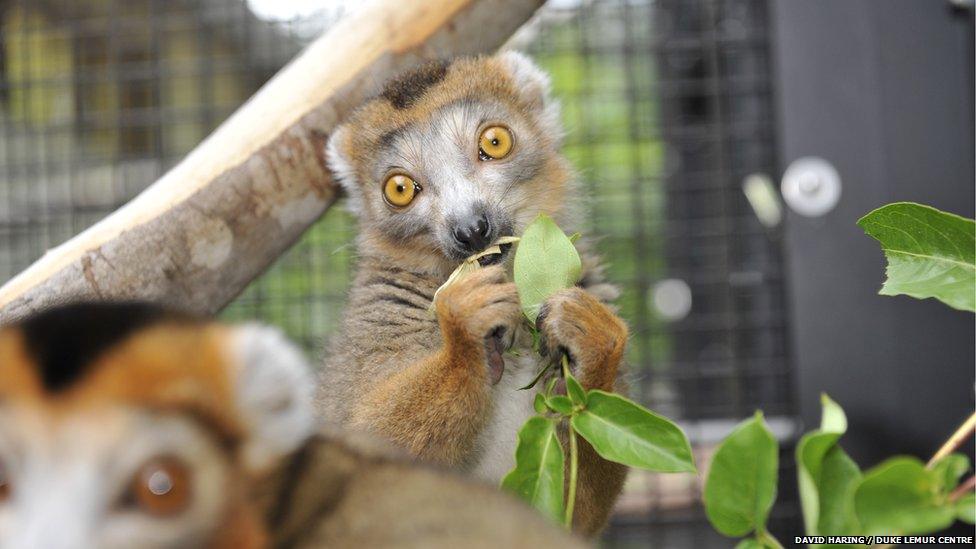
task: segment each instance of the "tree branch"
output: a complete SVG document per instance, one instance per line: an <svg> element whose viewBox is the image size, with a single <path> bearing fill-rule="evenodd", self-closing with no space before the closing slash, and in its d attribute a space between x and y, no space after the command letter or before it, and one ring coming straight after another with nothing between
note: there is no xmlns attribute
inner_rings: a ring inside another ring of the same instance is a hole
<svg viewBox="0 0 976 549"><path fill-rule="evenodd" d="M926 465L929 469L937 462L957 449L976 429L976 413L974 413L955 431L943 445L933 456Z"/></svg>
<svg viewBox="0 0 976 549"><path fill-rule="evenodd" d="M123 208L48 253L0 289L0 322L9 321L56 303L82 299L149 299L194 312L213 313L224 307L286 250L335 200L338 193L324 162L324 146L329 134L344 115L377 91L378 85L397 72L424 59L490 52L500 45L543 4L542 0L427 0L423 2L380 0L358 10L309 46L179 164Z"/></svg>

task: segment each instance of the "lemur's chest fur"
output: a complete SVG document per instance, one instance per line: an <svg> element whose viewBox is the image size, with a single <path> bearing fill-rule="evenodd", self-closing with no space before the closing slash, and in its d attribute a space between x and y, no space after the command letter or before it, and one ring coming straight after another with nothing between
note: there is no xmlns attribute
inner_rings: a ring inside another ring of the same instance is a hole
<svg viewBox="0 0 976 549"><path fill-rule="evenodd" d="M519 390L534 378L540 365L533 354L531 347L520 348L520 357L506 357L505 373L500 381L493 389L494 400L490 419L478 438L476 447L477 452L470 466L471 473L475 476L490 482L498 482L513 467L518 431L528 418L534 415L533 401L535 394L535 389Z"/></svg>
<svg viewBox="0 0 976 549"><path fill-rule="evenodd" d="M390 266L383 261L364 259L351 291L342 333L333 340L327 362L323 370L320 401L327 417L345 424L359 396L378 380L389 376L418 358L441 347L443 339L436 317L429 311L434 293L443 281L439 278ZM460 461L460 467L486 480L499 480L513 466L517 430L533 413L534 390L519 391L536 375L539 362L527 334L519 334L514 340L512 352L505 355L505 368L501 380L490 389L491 401L489 413L468 455Z"/></svg>

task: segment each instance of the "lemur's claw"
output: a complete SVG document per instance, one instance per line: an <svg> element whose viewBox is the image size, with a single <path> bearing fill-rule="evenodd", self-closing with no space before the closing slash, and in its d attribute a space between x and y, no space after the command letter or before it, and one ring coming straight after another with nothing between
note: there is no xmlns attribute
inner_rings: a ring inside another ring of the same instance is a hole
<svg viewBox="0 0 976 549"><path fill-rule="evenodd" d="M542 306L536 320L540 335L540 353L546 357L550 357L559 364L564 354L570 362L570 371L588 388L611 389L616 375L616 368L625 346L627 335L626 326L612 311L582 288L569 288L552 295ZM612 371L604 371L609 366Z"/></svg>
<svg viewBox="0 0 976 549"><path fill-rule="evenodd" d="M505 367L503 354L505 350L504 336L505 330L505 326L497 326L489 335L485 337L485 347L486 361L488 368L489 379L492 385L496 385L501 380Z"/></svg>

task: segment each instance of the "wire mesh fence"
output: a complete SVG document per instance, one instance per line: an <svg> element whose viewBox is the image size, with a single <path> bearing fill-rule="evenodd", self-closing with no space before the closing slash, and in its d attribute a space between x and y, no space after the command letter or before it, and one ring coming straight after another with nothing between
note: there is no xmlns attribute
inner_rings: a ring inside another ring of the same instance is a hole
<svg viewBox="0 0 976 549"><path fill-rule="evenodd" d="M788 453L795 430L779 226L762 224L741 189L745 180L767 178L776 171L770 75L770 36L766 0L554 0L512 40L550 72L567 130L565 152L587 183L589 210L586 233L597 235L612 278L623 289L619 310L633 331L629 354L633 396L661 413L681 420L702 461L736 421L762 407ZM7 280L40 255L119 207L172 166L343 10L341 3L324 1L321 12L276 20L240 0L0 0L0 280ZM335 207L223 313L229 319L257 318L281 327L315 356L336 328L353 266L355 225L342 207ZM634 473L605 539L610 546L723 547L730 543L708 530L700 506L700 481L688 475L655 475ZM796 531L796 494L781 492L772 528Z"/></svg>

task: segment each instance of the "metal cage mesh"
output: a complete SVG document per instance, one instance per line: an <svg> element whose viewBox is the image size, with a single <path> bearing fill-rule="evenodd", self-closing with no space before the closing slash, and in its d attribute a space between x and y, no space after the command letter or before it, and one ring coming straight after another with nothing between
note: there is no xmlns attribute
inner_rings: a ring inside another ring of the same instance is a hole
<svg viewBox="0 0 976 549"><path fill-rule="evenodd" d="M702 462L735 421L762 407L787 451L796 430L783 287L780 228L761 224L742 191L743 181L775 173L767 0L555 0L512 40L516 46L528 50L551 75L567 129L565 151L587 183L590 214L586 231L597 236L612 279L621 286L620 314L631 324L632 395L661 413L682 421ZM6 0L0 8L0 281L11 277L43 253L119 207L172 166L342 11L336 8L285 21L262 20L241 0ZM342 207L335 207L224 312L226 319L257 318L281 327L316 356L338 324L352 267L354 224ZM730 543L707 529L700 507L700 481L690 476L633 473L605 541L612 546L721 547ZM772 527L792 530L796 520L795 493L781 493Z"/></svg>

